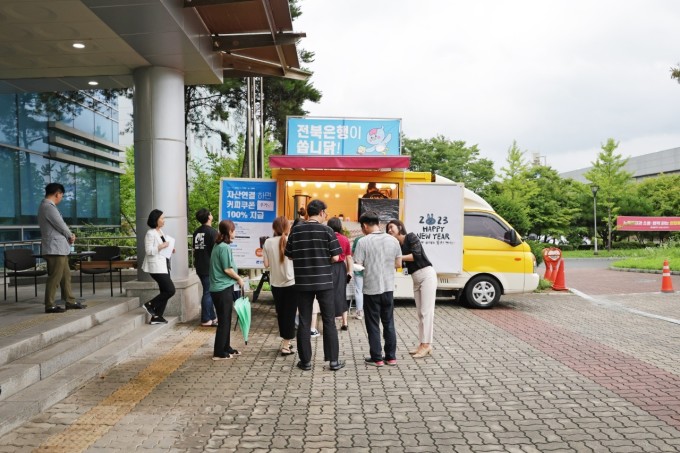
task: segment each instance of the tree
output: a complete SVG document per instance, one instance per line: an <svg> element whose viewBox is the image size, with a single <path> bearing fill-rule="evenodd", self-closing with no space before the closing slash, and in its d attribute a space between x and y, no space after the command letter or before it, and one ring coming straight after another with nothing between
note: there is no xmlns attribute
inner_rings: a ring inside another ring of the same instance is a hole
<svg viewBox="0 0 680 453"><path fill-rule="evenodd" d="M671 78L674 79L676 79L680 84L680 65L676 66L678 67L672 67L671 70Z"/></svg>
<svg viewBox="0 0 680 453"><path fill-rule="evenodd" d="M501 179L493 184L485 193L485 197L498 213L508 221L520 234L525 235L531 230L530 200L539 191L536 183L529 178L531 167L524 159L525 152L519 149L514 140L512 145L508 150L506 161L507 165L501 169Z"/></svg>
<svg viewBox="0 0 680 453"><path fill-rule="evenodd" d="M559 175L557 171L547 166L537 165L530 168L526 171L527 180L534 183L537 190L527 201L529 208L529 217L531 225L530 231L540 236L550 236L554 238L566 237L570 244L580 244L582 238L588 231L584 228L575 228L574 222L580 213L579 201L579 183L569 180L565 181Z"/></svg>
<svg viewBox="0 0 680 453"><path fill-rule="evenodd" d="M121 221L121 228L124 233L129 234L135 234L136 216L135 182L134 167L134 148L130 146L126 148L125 155L126 159L123 167L126 172L120 176L120 207L122 220Z"/></svg>
<svg viewBox="0 0 680 453"><path fill-rule="evenodd" d="M596 161L592 163L592 168L584 174L584 177L593 184L596 184L599 188L597 195L598 199L598 205L603 207L607 213L607 249L611 251L611 244L613 217L618 211L618 202L622 196L627 192L629 187L632 182L632 173L628 172L623 169L628 161L628 157L624 160L620 154L614 154L619 145L613 138L609 138L606 143L601 145L602 150L598 155Z"/></svg>
<svg viewBox="0 0 680 453"><path fill-rule="evenodd" d="M430 139L413 139L403 138L403 147L405 154L411 156L410 169L414 171L427 171L435 173L455 181L464 183L467 188L477 193L481 193L490 184L494 177L493 163L488 159L479 159L479 151L476 145L467 147L465 141L452 141L440 135Z"/></svg>
<svg viewBox="0 0 680 453"><path fill-rule="evenodd" d="M669 175L663 174L653 178L647 178L636 184L638 197L640 200L644 200L646 205L649 207L649 212L643 215L664 216L677 216L680 211L680 175L675 174ZM670 232L659 232L659 238L662 242L670 236Z"/></svg>

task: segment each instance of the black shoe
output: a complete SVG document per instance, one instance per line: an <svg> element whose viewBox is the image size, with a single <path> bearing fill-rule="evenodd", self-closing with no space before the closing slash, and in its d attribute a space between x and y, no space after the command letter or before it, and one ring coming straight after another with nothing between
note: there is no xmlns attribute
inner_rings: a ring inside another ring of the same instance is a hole
<svg viewBox="0 0 680 453"><path fill-rule="evenodd" d="M312 368L312 366L310 362L304 362L300 361L295 365L299 368L304 371L310 371Z"/></svg>
<svg viewBox="0 0 680 453"><path fill-rule="evenodd" d="M348 329L348 325L342 325L341 328L342 331L347 331Z"/></svg>
<svg viewBox="0 0 680 453"><path fill-rule="evenodd" d="M228 348L225 352L230 355L232 355L237 356L242 354L237 350L232 348Z"/></svg>
<svg viewBox="0 0 680 453"><path fill-rule="evenodd" d="M337 360L339 361L329 363L329 369L332 371L336 371L341 369L345 367L345 361L343 360Z"/></svg>
<svg viewBox="0 0 680 453"><path fill-rule="evenodd" d="M166 324L169 322L166 320L161 316L153 316L151 319L149 324L153 325L160 324Z"/></svg>
<svg viewBox="0 0 680 453"><path fill-rule="evenodd" d="M45 308L45 313L64 313L66 310L64 308L57 306L52 306L54 307Z"/></svg>
<svg viewBox="0 0 680 453"><path fill-rule="evenodd" d="M67 303L65 304L66 310L73 309L83 309L87 308L87 305L83 304L79 303L81 302L77 302L75 303Z"/></svg>
<svg viewBox="0 0 680 453"><path fill-rule="evenodd" d="M150 301L146 303L141 306L146 310L147 313L153 317L156 316L156 313Z"/></svg>

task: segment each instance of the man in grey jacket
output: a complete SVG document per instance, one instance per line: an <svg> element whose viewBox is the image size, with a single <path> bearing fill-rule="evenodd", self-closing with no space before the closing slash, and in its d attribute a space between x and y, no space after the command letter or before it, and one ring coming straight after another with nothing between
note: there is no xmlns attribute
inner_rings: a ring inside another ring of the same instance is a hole
<svg viewBox="0 0 680 453"><path fill-rule="evenodd" d="M65 191L64 185L57 183L49 183L45 189L46 197L42 200L38 213L38 221L40 228L42 240L41 239L42 254L47 263L48 276L45 291L45 313L63 313L65 309L55 305L55 295L57 286L61 286L61 296L65 303L66 309L82 309L87 307L76 301L71 288L71 275L69 265L70 246L75 242L76 236L70 231L56 206L62 201Z"/></svg>

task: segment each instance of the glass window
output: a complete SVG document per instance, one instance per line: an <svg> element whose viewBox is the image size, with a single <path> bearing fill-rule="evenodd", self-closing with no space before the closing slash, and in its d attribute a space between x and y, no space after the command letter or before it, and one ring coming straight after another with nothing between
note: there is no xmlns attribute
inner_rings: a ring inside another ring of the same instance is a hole
<svg viewBox="0 0 680 453"><path fill-rule="evenodd" d="M0 224L13 224L17 223L18 190L19 171L18 160L19 153L9 150L0 147L0 181L3 181L0 185L0 218Z"/></svg>
<svg viewBox="0 0 680 453"><path fill-rule="evenodd" d="M97 199L98 196L96 184L96 170L88 168L76 166L76 198L77 224L90 223L95 223Z"/></svg>
<svg viewBox="0 0 680 453"><path fill-rule="evenodd" d="M28 241L41 240L41 234L39 229L38 228L34 229L28 229L28 228L23 230L23 239L24 241Z"/></svg>
<svg viewBox="0 0 680 453"><path fill-rule="evenodd" d="M67 163L55 161L52 161L50 174L51 182L59 183L63 185L66 191L62 200L58 206L58 208L67 224L73 224L76 217L75 213L76 205L76 187L74 175L75 175L74 165Z"/></svg>
<svg viewBox="0 0 680 453"><path fill-rule="evenodd" d="M89 134L94 134L95 124L95 115L93 111L87 108L82 108L77 114L74 121L74 127L80 131Z"/></svg>
<svg viewBox="0 0 680 453"><path fill-rule="evenodd" d="M101 115L97 114L94 118L95 123L94 126L94 135L110 142L113 142L113 130L112 126L113 122L107 118Z"/></svg>
<svg viewBox="0 0 680 453"><path fill-rule="evenodd" d="M4 143L18 147L17 111L16 96L12 94L10 95L0 95L0 143Z"/></svg>
<svg viewBox="0 0 680 453"><path fill-rule="evenodd" d="M7 229L5 230L0 230L0 242L17 242L22 240L21 233L21 229Z"/></svg>
<svg viewBox="0 0 680 453"><path fill-rule="evenodd" d="M45 187L50 181L51 162L40 155L24 152L20 152L19 157L20 201L20 223L36 224L38 207L44 196Z"/></svg>
<svg viewBox="0 0 680 453"><path fill-rule="evenodd" d="M97 205L98 221L100 224L115 225L120 225L120 179L118 175L102 171L97 171Z"/></svg>
<svg viewBox="0 0 680 453"><path fill-rule="evenodd" d="M41 113L42 103L37 93L18 94L18 146L35 151L46 152L48 148L47 139L47 117Z"/></svg>
<svg viewBox="0 0 680 453"><path fill-rule="evenodd" d="M487 237L503 241L505 233L509 230L500 220L490 215L478 214L465 214L464 219L464 235L469 236Z"/></svg>

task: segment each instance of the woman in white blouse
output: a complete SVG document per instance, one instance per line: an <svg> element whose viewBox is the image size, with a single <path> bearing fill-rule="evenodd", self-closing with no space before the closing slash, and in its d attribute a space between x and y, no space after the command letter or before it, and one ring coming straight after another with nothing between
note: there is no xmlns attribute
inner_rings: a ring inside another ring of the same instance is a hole
<svg viewBox="0 0 680 453"><path fill-rule="evenodd" d="M175 287L170 276L170 259L161 255L161 251L170 246L170 242L167 241L162 230L165 223L163 212L154 208L149 215L147 224L150 228L145 235L145 258L142 266L142 270L150 274L153 279L158 283L159 287L160 293L152 299L142 305L151 316L150 324L164 324L168 322L162 317L168 301L175 293Z"/></svg>

